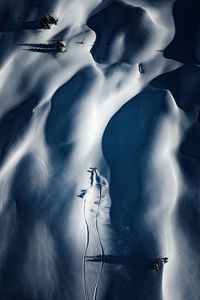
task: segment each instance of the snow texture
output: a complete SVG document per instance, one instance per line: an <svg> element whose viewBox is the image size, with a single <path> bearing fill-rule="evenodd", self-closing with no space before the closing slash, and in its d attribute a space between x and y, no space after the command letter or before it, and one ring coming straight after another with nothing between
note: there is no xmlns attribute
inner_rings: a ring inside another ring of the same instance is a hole
<svg viewBox="0 0 200 300"><path fill-rule="evenodd" d="M200 83L200 4L198 0L42 0L0 1L0 216L0 299L7 300L199 300L200 294L199 270L200 266L200 204ZM49 14L58 19L58 24L51 24L50 29L41 29L40 18ZM169 260L158 273L152 270L152 265L156 258L167 256ZM63 52L58 52L58 39L64 43Z"/></svg>

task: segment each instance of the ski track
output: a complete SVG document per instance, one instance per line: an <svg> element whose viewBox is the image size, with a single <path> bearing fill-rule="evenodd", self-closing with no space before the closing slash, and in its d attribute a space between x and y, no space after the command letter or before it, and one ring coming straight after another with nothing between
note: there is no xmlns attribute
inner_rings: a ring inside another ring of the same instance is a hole
<svg viewBox="0 0 200 300"><path fill-rule="evenodd" d="M86 240L84 253L82 259L82 276L83 284L84 296L85 300L89 300L87 285L86 280L86 258L89 242L89 228L86 217L86 210L85 212L86 206L86 197L83 202L83 206L84 220L86 228Z"/></svg>
<svg viewBox="0 0 200 300"><path fill-rule="evenodd" d="M94 184L94 176L99 192L99 194L98 198L99 198L97 210L95 216L95 226L98 238L101 253L102 261L101 261L98 275L94 288L92 295L92 299L95 300L97 299L98 288L100 283L101 278L104 264L104 257L105 253L99 229L98 220L98 219L100 208L102 197L102 191L101 178L98 174L96 169L90 168L90 170L86 170L91 173L90 180L90 186L89 188L85 190L81 190L81 195L77 195L83 199L83 213L86 231L85 249L82 258L82 278L83 286L84 298L85 300L89 300L90 299L87 286L87 280L86 261L87 253L89 245L89 243L91 239L89 230L89 226L86 215L86 210L87 200L86 195L93 186Z"/></svg>
<svg viewBox="0 0 200 300"><path fill-rule="evenodd" d="M99 188L99 199L98 206L95 218L95 223L96 229L98 236L101 252L102 259L100 266L99 275L97 280L95 286L93 294L93 300L96 300L97 298L97 294L100 281L103 269L104 261L104 250L98 226L98 218L101 201L102 195L101 179L99 175L98 176L96 169L95 172L97 184Z"/></svg>

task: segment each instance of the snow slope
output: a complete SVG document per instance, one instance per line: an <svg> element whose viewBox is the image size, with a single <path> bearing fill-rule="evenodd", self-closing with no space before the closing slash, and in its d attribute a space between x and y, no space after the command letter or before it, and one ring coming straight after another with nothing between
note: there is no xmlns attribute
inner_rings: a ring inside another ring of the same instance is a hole
<svg viewBox="0 0 200 300"><path fill-rule="evenodd" d="M85 0L29 1L1 0L0 21L0 228L0 299L7 300L147 300L199 300L200 291L198 274L200 265L199 250L199 200L200 156L198 147L200 140L199 36L200 30L199 22L200 4L195 0ZM42 15L53 14L58 20L58 25L53 25L50 30L41 30L39 22ZM154 259L163 256L169 257L169 261L159 273L151 269ZM55 51L58 38L66 42L66 51L62 53Z"/></svg>

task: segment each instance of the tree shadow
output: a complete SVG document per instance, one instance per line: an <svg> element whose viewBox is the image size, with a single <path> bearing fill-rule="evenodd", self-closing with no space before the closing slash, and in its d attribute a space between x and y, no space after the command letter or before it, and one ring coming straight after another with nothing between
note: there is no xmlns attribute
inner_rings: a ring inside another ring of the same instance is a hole
<svg viewBox="0 0 200 300"><path fill-rule="evenodd" d="M23 30L41 30L40 22L39 20L36 20L32 21L26 21L19 24L7 24L5 25L1 24L0 32L13 32L11 31L17 32Z"/></svg>
<svg viewBox="0 0 200 300"><path fill-rule="evenodd" d="M97 256L87 256L86 259L87 261L92 262L101 262L109 264L124 265L137 268L137 267L141 270L148 270L152 269L152 265L155 260L155 258L147 257L143 258L143 257L122 256L122 255L117 256L115 255L103 255L105 256L99 255L95 255Z"/></svg>
<svg viewBox="0 0 200 300"><path fill-rule="evenodd" d="M55 41L54 43L46 44L40 44L42 43L36 44L37 43L33 44L29 43L19 44L21 46L28 47L26 48L22 48L22 50L35 52L46 53L57 53L58 51L56 45L57 47L57 43Z"/></svg>
<svg viewBox="0 0 200 300"><path fill-rule="evenodd" d="M24 43L18 45L32 47L37 48L48 49L55 48L56 46L56 42L49 44L40 43L38 44L32 43L34 44L30 43Z"/></svg>

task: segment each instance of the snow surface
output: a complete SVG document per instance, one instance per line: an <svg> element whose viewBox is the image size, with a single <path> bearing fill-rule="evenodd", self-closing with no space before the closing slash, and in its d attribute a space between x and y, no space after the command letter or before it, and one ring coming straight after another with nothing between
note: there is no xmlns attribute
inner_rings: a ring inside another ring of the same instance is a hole
<svg viewBox="0 0 200 300"><path fill-rule="evenodd" d="M0 229L0 300L127 300L198 300L200 296L199 271L200 267L199 214L200 154L199 150L200 138L200 81L199 56L200 42L200 3L196 0L126 0L122 1L104 0L35 0L29 1L1 0L0 19ZM58 18L58 25L52 25L51 30L42 30L39 23L40 17L49 14ZM168 256L169 261L159 273L151 269L154 258ZM65 52L59 54L56 50L57 39L67 42Z"/></svg>

